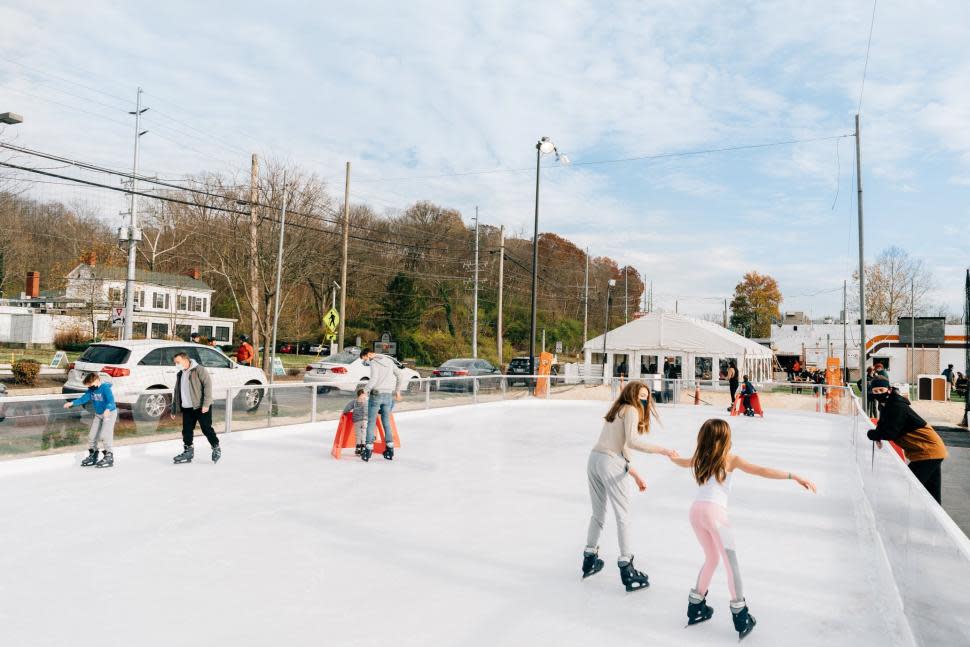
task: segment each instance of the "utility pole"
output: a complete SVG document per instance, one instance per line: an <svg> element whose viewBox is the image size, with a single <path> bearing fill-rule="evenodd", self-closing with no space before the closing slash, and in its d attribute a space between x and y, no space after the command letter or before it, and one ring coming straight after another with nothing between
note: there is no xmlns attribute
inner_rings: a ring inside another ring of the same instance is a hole
<svg viewBox="0 0 970 647"><path fill-rule="evenodd" d="M846 309L848 297L848 284L844 279L842 282L842 372L844 376L842 381L849 384L849 340L846 332L848 331L847 322L849 314Z"/></svg>
<svg viewBox="0 0 970 647"><path fill-rule="evenodd" d="M628 266L624 266L624 322L625 324L629 322L628 305L629 305L628 292Z"/></svg>
<svg viewBox="0 0 970 647"><path fill-rule="evenodd" d="M500 367L504 363L503 342L503 294L504 272L504 251L505 247L504 236L504 224L500 228L499 265L498 294L497 313L497 354Z"/></svg>
<svg viewBox="0 0 970 647"><path fill-rule="evenodd" d="M864 235L863 196L863 190L861 166L861 149L860 116L856 113L855 120L857 199L858 225L859 269L860 327L860 355L859 366L861 382L861 395L864 411L868 411L867 377L865 369L866 365L866 317L865 294Z"/></svg>
<svg viewBox="0 0 970 647"><path fill-rule="evenodd" d="M479 226L478 205L475 208L475 240L474 263L474 285L473 308L472 354L473 358L477 358L478 316L478 298L479 276Z"/></svg>
<svg viewBox="0 0 970 647"><path fill-rule="evenodd" d="M249 239L249 261L250 265L249 272L250 284L249 299L251 303L251 334L254 353L252 365L259 366L259 349L260 345L259 326L259 318L258 259L258 216L257 212L258 194L258 156L254 153L251 158L250 214Z"/></svg>
<svg viewBox="0 0 970 647"><path fill-rule="evenodd" d="M649 310L652 312L654 309L654 301L653 284L653 280L650 281L649 298Z"/></svg>
<svg viewBox="0 0 970 647"><path fill-rule="evenodd" d="M911 377L909 381L911 385L916 382L915 363L915 296L915 282L914 278L911 278L911 358L911 365L910 369Z"/></svg>
<svg viewBox="0 0 970 647"><path fill-rule="evenodd" d="M545 354L546 344L546 329L544 328L542 329L541 346L541 352Z"/></svg>
<svg viewBox="0 0 970 647"><path fill-rule="evenodd" d="M679 300L675 300L675 313L679 313Z"/></svg>
<svg viewBox="0 0 970 647"><path fill-rule="evenodd" d="M136 97L136 110L128 113L135 116L135 134L133 163L131 179L131 192L128 231L118 238L128 241L128 264L126 282L125 309L125 315L122 338L132 340L136 274L137 248L137 241L141 239L141 234L137 226L137 179L139 155L139 145L140 137L149 131L141 131L140 120L142 114L149 109L141 107L142 88L138 86Z"/></svg>
<svg viewBox="0 0 970 647"><path fill-rule="evenodd" d="M723 326L726 330L728 327L727 304L727 299L724 299L723 306Z"/></svg>
<svg viewBox="0 0 970 647"><path fill-rule="evenodd" d="M585 345L588 340L588 317L589 295L589 249L587 246L586 251L586 257L584 281L584 309L583 332L583 345L585 348Z"/></svg>
<svg viewBox="0 0 970 647"><path fill-rule="evenodd" d="M271 384L274 384L277 334L280 307L282 263L284 248L285 222L287 203L286 178L286 172L284 169L283 173L282 204L277 265L276 286L274 296L274 314L272 334L272 343L271 352L272 356L269 379Z"/></svg>
<svg viewBox="0 0 970 647"><path fill-rule="evenodd" d="M346 161L345 196L343 216L342 256L341 267L341 293L339 313L339 317L338 350L344 350L346 309L347 287L348 255L349 225L349 189L350 183L351 163Z"/></svg>

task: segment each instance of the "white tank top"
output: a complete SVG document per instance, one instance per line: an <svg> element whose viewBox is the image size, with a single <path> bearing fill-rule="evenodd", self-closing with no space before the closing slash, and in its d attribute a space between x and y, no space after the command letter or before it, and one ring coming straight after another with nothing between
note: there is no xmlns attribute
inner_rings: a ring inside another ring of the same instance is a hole
<svg viewBox="0 0 970 647"><path fill-rule="evenodd" d="M731 487L733 471L728 471L723 482L719 483L713 475L702 485L698 489L696 501L710 502L715 503L727 508Z"/></svg>

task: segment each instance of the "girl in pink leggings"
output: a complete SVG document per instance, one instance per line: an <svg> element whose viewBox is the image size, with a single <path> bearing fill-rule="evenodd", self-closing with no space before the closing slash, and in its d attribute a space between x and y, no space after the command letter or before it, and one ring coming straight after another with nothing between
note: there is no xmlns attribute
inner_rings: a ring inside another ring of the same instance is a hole
<svg viewBox="0 0 970 647"><path fill-rule="evenodd" d="M731 428L723 419L709 419L702 425L698 434L695 452L691 458L671 457L672 462L682 467L691 467L699 489L690 511L690 522L705 554L705 561L700 571L694 588L689 592L688 625L700 623L713 617L713 609L706 604L706 597L711 579L719 561L723 561L727 574L728 587L731 597L730 605L735 628L741 640L750 633L756 624L755 618L750 615L743 593L733 534L727 511L728 500L734 471L738 470L764 478L793 480L810 492L817 491L813 482L793 473L755 465L731 453Z"/></svg>

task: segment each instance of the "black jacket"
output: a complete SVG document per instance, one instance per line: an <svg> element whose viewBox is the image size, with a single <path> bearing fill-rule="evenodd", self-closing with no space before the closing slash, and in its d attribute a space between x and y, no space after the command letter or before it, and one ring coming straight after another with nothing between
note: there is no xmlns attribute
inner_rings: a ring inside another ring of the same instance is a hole
<svg viewBox="0 0 970 647"><path fill-rule="evenodd" d="M887 440L896 441L900 436L925 427L927 423L912 409L908 401L897 393L891 393L882 408L876 428L869 431L867 435L870 440Z"/></svg>

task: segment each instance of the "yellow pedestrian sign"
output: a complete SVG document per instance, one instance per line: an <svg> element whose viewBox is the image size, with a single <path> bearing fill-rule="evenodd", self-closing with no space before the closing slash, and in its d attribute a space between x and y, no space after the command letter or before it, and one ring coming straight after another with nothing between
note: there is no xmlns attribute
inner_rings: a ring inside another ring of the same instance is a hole
<svg viewBox="0 0 970 647"><path fill-rule="evenodd" d="M324 317L324 324L327 329L332 332L337 330L340 319L339 313L335 308L331 308Z"/></svg>

